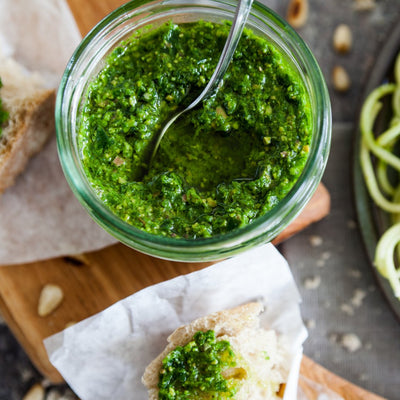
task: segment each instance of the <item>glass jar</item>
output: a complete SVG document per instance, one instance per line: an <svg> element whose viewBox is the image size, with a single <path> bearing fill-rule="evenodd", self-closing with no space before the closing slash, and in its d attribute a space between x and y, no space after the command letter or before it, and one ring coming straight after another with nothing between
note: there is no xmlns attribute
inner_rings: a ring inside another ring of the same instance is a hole
<svg viewBox="0 0 400 400"><path fill-rule="evenodd" d="M123 221L109 210L96 195L84 173L77 144L77 128L79 121L79 115L89 82L102 68L105 57L124 39L128 37L136 30L149 24L156 25L171 20L176 23L193 22L201 19L216 22L233 19L236 3L231 0L209 0L205 1L173 0L152 1L134 0L117 9L100 22L83 40L68 63L59 88L56 106L56 125L59 156L67 180L76 196L95 221L109 233L125 244L137 250L157 257L180 261L207 261L221 259L262 243L269 242L294 220L308 202L320 182L327 160L330 146L331 126L331 113L329 97L324 79L317 63L305 43L289 25L272 11L256 1L246 26L251 29L258 35L270 40L299 73L303 80L311 101L313 124L312 140L307 162L301 175L291 190L273 209L244 227L211 238L189 239L164 237L145 232Z"/></svg>

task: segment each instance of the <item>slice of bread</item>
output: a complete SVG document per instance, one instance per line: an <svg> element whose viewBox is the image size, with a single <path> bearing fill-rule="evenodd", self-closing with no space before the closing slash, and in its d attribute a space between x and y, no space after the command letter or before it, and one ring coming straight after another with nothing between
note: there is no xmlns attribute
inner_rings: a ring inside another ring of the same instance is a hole
<svg viewBox="0 0 400 400"><path fill-rule="evenodd" d="M0 76L3 86L0 90L3 108L8 114L8 118L2 127L2 131L0 135L0 193L15 183L16 178L25 168L30 158L35 154L39 152L51 134L55 132L54 121L55 89L44 89L41 77L37 74L28 73L24 68L11 58L6 58L0 55Z"/></svg>
<svg viewBox="0 0 400 400"><path fill-rule="evenodd" d="M214 330L216 340L227 340L235 354L237 362L236 370L240 369L244 373L236 374L227 374L241 380L238 384L239 389L233 398L237 400L257 400L282 399L284 387L288 375L287 354L284 347L275 331L262 329L259 320L259 315L263 310L263 306L258 302L246 304L233 309L220 311L198 319L187 325L178 328L168 338L168 344L162 353L148 365L141 380L149 391L149 400L158 400L158 385L160 372L162 368L162 363L165 357L178 346L183 346L191 341L196 332Z"/></svg>

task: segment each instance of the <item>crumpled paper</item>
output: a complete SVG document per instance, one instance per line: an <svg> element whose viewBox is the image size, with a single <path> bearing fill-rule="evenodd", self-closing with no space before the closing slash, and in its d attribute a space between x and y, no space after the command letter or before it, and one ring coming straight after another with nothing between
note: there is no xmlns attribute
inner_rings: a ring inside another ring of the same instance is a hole
<svg viewBox="0 0 400 400"><path fill-rule="evenodd" d="M166 339L177 327L199 317L219 310L231 308L255 300L261 301L266 308L261 317L261 326L274 329L287 340L291 367L284 400L296 399L298 377L302 353L302 344L308 334L301 318L299 305L300 297L288 265L286 261L272 244L267 244L199 271L148 287L116 303L102 312L82 321L63 331L46 339L45 344L51 363L57 368L67 382L82 400L140 400L148 398L146 389L140 380L145 368L162 350L166 345Z"/></svg>
<svg viewBox="0 0 400 400"><path fill-rule="evenodd" d="M59 163L55 135L41 152L31 160L23 174L19 176L15 185L7 190L0 198L0 265L23 263L100 249L117 241L96 224L89 216L74 196L65 179ZM37 71L42 75L48 88L57 87L69 58L80 41L81 37L68 5L64 0L0 0L0 44L3 54L13 57L29 71Z"/></svg>

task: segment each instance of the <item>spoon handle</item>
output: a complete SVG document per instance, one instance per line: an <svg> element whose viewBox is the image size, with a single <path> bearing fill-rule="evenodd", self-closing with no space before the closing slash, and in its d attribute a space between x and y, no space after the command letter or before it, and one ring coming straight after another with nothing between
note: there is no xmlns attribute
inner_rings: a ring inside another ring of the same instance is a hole
<svg viewBox="0 0 400 400"><path fill-rule="evenodd" d="M195 107L202 101L214 93L221 81L232 59L249 15L252 6L253 0L239 0L239 4L236 8L234 19L227 39L215 70L208 83L199 96L187 107L186 111Z"/></svg>
<svg viewBox="0 0 400 400"><path fill-rule="evenodd" d="M199 96L183 110L178 113L168 121L157 138L148 164L150 169L162 139L165 133L174 122L184 113L194 108L202 101L214 93L221 81L232 59L250 12L252 6L253 0L238 0L239 2L236 8L233 22L227 39L215 70L208 83Z"/></svg>

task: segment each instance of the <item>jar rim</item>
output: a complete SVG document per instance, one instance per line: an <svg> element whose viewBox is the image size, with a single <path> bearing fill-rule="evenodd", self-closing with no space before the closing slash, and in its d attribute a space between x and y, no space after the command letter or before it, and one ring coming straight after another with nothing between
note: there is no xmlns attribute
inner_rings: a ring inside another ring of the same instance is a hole
<svg viewBox="0 0 400 400"><path fill-rule="evenodd" d="M91 188L80 165L76 144L72 143L73 132L64 133L68 130L71 114L70 105L66 100L71 96L77 96L76 86L82 83L79 76L74 76L76 64L89 54L94 58L99 53L88 52L93 42L100 43L103 36L109 35L113 27L132 17L161 6L171 13L184 7L200 7L204 11L211 7L228 7L233 16L236 3L232 0L209 0L200 2L180 0L161 0L157 1L139 0L132 0L112 12L96 25L82 41L69 61L61 81L56 100L56 129L58 153L65 176L73 192L95 221L109 233L122 242L142 252L164 258L176 260L193 261L218 259L233 254L249 246L271 240L298 215L316 189L324 171L330 149L331 111L328 91L320 68L309 48L289 24L270 9L257 1L253 2L253 9L249 19L272 27L285 37L285 46L290 46L296 53L296 61L300 63L307 88L314 104L312 111L314 115L311 151L301 174L287 195L272 209L245 226L225 233L206 238L174 238L148 233L122 220L104 205Z"/></svg>

